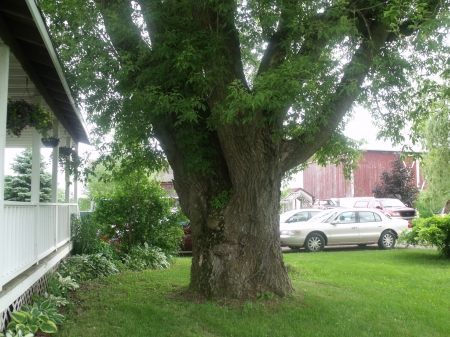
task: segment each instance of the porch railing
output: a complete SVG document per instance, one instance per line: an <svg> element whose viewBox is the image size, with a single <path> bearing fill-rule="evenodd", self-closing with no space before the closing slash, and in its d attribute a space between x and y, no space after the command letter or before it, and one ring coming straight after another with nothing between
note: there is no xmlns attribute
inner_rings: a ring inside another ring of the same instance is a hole
<svg viewBox="0 0 450 337"><path fill-rule="evenodd" d="M41 203L37 204L20 202L13 202L5 201L3 222L0 225L0 238L4 246L2 252L0 267L0 290L8 282L32 266L70 240L70 218L73 213L78 214L78 208L77 204L63 204Z"/></svg>

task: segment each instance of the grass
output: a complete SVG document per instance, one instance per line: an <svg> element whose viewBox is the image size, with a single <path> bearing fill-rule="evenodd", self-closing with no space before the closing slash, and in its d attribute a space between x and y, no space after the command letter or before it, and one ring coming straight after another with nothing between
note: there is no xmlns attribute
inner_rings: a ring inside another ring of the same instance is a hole
<svg viewBox="0 0 450 337"><path fill-rule="evenodd" d="M312 254L301 252L285 254L285 262L290 265L290 275L297 294L285 299L270 298L270 294L255 302L249 302L236 306L211 302L196 303L185 299L181 294L188 284L191 258L179 257L174 266L167 270L153 270L142 272L128 272L84 284L77 292L74 306L68 311L68 323L61 327L57 336L184 336L272 336L352 336L402 336L433 337L450 336L450 261L439 259L436 250L412 249L400 249L389 251L365 249L345 249Z"/></svg>

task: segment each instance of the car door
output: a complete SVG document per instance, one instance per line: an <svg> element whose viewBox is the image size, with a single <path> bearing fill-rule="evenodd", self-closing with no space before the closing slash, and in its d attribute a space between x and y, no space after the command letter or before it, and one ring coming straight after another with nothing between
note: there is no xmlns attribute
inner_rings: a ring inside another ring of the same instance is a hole
<svg viewBox="0 0 450 337"><path fill-rule="evenodd" d="M373 243L377 242L384 227L383 222L379 214L369 211L359 211L359 224L359 228L360 242L363 243Z"/></svg>
<svg viewBox="0 0 450 337"><path fill-rule="evenodd" d="M360 241L358 228L358 224L356 221L356 211L344 211L346 212L341 212L333 219L333 223L330 226L329 233L328 244L350 244L355 243L356 245Z"/></svg>

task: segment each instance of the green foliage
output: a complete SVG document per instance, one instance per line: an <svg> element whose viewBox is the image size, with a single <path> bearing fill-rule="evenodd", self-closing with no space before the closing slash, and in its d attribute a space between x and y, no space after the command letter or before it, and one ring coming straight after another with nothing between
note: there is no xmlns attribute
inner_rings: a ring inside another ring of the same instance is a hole
<svg viewBox="0 0 450 337"><path fill-rule="evenodd" d="M73 254L93 254L98 253L101 248L101 240L98 236L99 227L93 219L91 214L84 215L79 218L76 214L71 214L71 225L73 245Z"/></svg>
<svg viewBox="0 0 450 337"><path fill-rule="evenodd" d="M411 207L416 199L419 192L412 174L412 168L403 164L405 163L398 156L397 159L390 162L391 169L389 172L383 168L380 178L381 184L377 183L372 190L372 192L376 198L397 198L407 205Z"/></svg>
<svg viewBox="0 0 450 337"><path fill-rule="evenodd" d="M429 218L421 218L413 220L413 226L411 230L401 235L399 242L405 242L406 244L428 246L435 246L444 258L450 258L450 215L443 217L435 215Z"/></svg>
<svg viewBox="0 0 450 337"><path fill-rule="evenodd" d="M53 117L52 113L41 107L39 104L29 103L24 100L20 100L14 101L8 98L7 113L7 131L9 135L14 135L20 137L22 130L28 127L34 127L44 138L47 137L47 133L53 128Z"/></svg>
<svg viewBox="0 0 450 337"><path fill-rule="evenodd" d="M83 163L77 152L75 148L69 147L59 146L59 157L58 161L61 169L65 172L69 174L70 176L74 176L78 179L81 175L81 168Z"/></svg>
<svg viewBox="0 0 450 337"><path fill-rule="evenodd" d="M57 324L62 324L64 318L65 317L57 313L56 307L52 306L48 300L39 305L35 303L31 306L23 306L21 310L10 313L13 320L7 325L7 330L17 331L17 332L21 331L25 335L30 333L34 334L39 330L43 331L43 332L52 334L57 332Z"/></svg>
<svg viewBox="0 0 450 337"><path fill-rule="evenodd" d="M22 330L16 331L11 330L7 330L4 332L0 332L0 337L34 337L34 334L30 332L25 334L25 333L22 332Z"/></svg>
<svg viewBox="0 0 450 337"><path fill-rule="evenodd" d="M167 256L160 248L156 247L151 247L146 243L142 246L133 246L128 254L126 254L124 260L124 264L127 269L139 271L147 269L162 269L167 268L171 265Z"/></svg>
<svg viewBox="0 0 450 337"><path fill-rule="evenodd" d="M69 296L69 292L78 289L79 287L78 283L69 276L63 277L57 272L55 272L50 274L49 280L47 284L48 288L48 292L52 295L63 297L67 298Z"/></svg>
<svg viewBox="0 0 450 337"><path fill-rule="evenodd" d="M117 182L114 194L108 197L96 199L96 206L91 219L100 226L102 235L106 236L114 242L118 242L122 251L127 252L135 245L143 245L146 241L149 245L159 247L165 252L170 254L179 250L179 244L184 234L178 223L183 216L180 212L172 213L173 200L165 196L165 192L156 181L151 181L144 175L135 173L123 181Z"/></svg>
<svg viewBox="0 0 450 337"><path fill-rule="evenodd" d="M450 140L448 136L448 130L450 130L449 95L447 84L437 90L440 95L438 99L430 104L431 116L423 125L421 132L423 139L422 144L426 151L421 162L424 178L426 181L426 189L420 192L419 198L421 203L432 212L437 212L450 198L450 174L448 168L450 160Z"/></svg>
<svg viewBox="0 0 450 337"><path fill-rule="evenodd" d="M62 261L59 270L62 277L69 277L78 283L87 280L104 277L118 273L118 270L115 264L100 254L85 254L81 255L75 255L67 258Z"/></svg>
<svg viewBox="0 0 450 337"><path fill-rule="evenodd" d="M423 192L422 190L419 194L419 199L415 201L415 206L417 210L420 217L423 218L427 218L432 217L435 213L436 212L440 210L438 208L435 212L431 211L429 207L425 205L424 204L421 199L421 196Z"/></svg>
<svg viewBox="0 0 450 337"><path fill-rule="evenodd" d="M91 204L91 200L88 198L78 198L78 206L80 211L90 211Z"/></svg>
<svg viewBox="0 0 450 337"><path fill-rule="evenodd" d="M230 200L234 192L232 188L231 190L225 190L219 193L215 198L211 200L211 206L216 209L220 209L226 206Z"/></svg>
<svg viewBox="0 0 450 337"><path fill-rule="evenodd" d="M113 194L116 188L113 180L112 182L111 176L112 172L109 171L114 168L115 165L108 166L108 169L100 163L91 162L87 167L85 171L87 174L87 178L85 184L84 194L87 195L90 200L101 197L105 198Z"/></svg>
<svg viewBox="0 0 450 337"><path fill-rule="evenodd" d="M11 166L16 175L12 176L5 176L5 200L16 201L31 201L31 183L32 161L32 153L31 149L26 149L14 158L14 162ZM50 202L51 198L51 175L44 171L46 166L41 155L40 166L40 189L39 202Z"/></svg>

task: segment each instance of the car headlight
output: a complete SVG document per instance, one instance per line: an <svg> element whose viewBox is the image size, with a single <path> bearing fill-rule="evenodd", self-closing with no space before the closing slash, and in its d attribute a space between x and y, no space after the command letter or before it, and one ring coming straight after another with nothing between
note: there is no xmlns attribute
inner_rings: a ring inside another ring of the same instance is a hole
<svg viewBox="0 0 450 337"><path fill-rule="evenodd" d="M281 230L281 235L288 236L293 236L300 235L300 230L283 230L282 232Z"/></svg>
<svg viewBox="0 0 450 337"><path fill-rule="evenodd" d="M392 213L392 216L400 216L400 213L395 211Z"/></svg>

